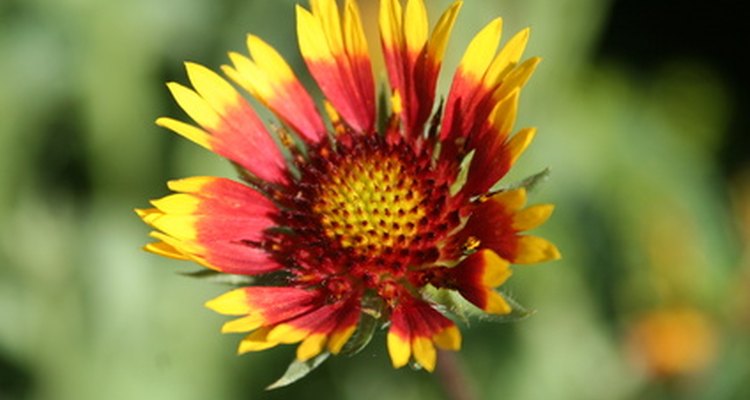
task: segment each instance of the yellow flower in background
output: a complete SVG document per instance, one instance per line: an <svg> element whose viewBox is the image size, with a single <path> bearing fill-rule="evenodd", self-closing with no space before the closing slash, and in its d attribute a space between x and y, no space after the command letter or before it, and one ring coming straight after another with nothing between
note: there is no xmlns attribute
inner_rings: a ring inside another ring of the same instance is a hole
<svg viewBox="0 0 750 400"><path fill-rule="evenodd" d="M629 335L630 347L635 360L654 378L665 378L698 373L708 368L717 356L717 333L714 324L706 313L694 308L664 308L645 313L637 318L632 325Z"/></svg>
<svg viewBox="0 0 750 400"><path fill-rule="evenodd" d="M462 338L455 323L444 315L442 292L457 294L488 314L507 315L514 309L497 289L511 276L511 264L537 263L561 257L555 246L539 237L522 233L543 224L554 210L551 205L528 206L524 187L496 187L533 138L536 130L527 127L512 135L520 91L541 59L535 57L520 62L530 30L518 32L499 50L502 22L499 18L486 25L471 41L455 74L444 107L435 108L435 88L442 60L461 2L452 4L430 32L423 0L382 0L378 20L390 87L390 110L376 107L375 82L357 3L347 0L341 10L334 0L311 1L311 10L297 6L297 30L301 54L323 94L326 119L282 56L258 36L247 37L248 55L230 52L231 65L221 66L224 74L274 113L283 126L269 131L236 87L211 70L192 62L185 65L192 88L169 82L169 91L195 124L159 117L157 123L230 160L241 171L242 183L223 178L195 177L168 182L175 193L152 202L153 208L137 210L143 220L156 229L146 249L159 255L196 262L220 273L254 276L256 284L237 288L207 303L208 308L237 318L226 323L221 331L248 333L239 346L239 353L263 350L282 344L298 344L296 358L301 363L324 354L345 352L355 333L366 333L365 321L388 326L387 344L393 367L401 367L412 361L431 372L436 367L437 349L459 350Z"/></svg>

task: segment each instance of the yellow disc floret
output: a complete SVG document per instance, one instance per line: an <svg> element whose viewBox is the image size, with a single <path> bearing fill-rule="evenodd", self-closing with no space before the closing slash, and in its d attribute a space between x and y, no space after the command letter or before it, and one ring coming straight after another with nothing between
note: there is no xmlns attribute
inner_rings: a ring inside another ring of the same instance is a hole
<svg viewBox="0 0 750 400"><path fill-rule="evenodd" d="M373 251L380 252L385 248L408 244L417 233L420 220L425 217L426 211L423 205L424 197L417 187L416 178L404 173L405 167L400 159L394 156L371 155L365 159L358 158L350 159L338 166L320 187L317 198L312 209L320 218L320 222L327 236L331 239L338 240L343 247L351 248L359 252Z"/></svg>

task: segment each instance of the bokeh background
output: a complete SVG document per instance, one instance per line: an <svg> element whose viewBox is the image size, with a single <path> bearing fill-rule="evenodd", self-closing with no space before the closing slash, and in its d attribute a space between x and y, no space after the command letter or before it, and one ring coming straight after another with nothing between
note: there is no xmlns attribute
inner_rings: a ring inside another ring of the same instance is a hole
<svg viewBox="0 0 750 400"><path fill-rule="evenodd" d="M518 269L508 286L516 299L539 312L529 319L511 324L472 323L465 331L461 362L478 399L746 399L750 397L750 145L748 133L748 64L735 54L746 52L748 33L739 2L724 0L711 2L627 0L466 0L451 40L440 89L444 95L454 68L471 36L496 15L504 16L506 36L528 25L533 29L528 53L545 57L522 97L519 126L538 126L538 138L508 179L520 178L550 166L552 178L532 194L532 201L557 203L556 213L540 233L560 245L563 261ZM131 211L166 193L165 180L193 175L233 176L233 169L221 159L152 124L161 115L182 116L163 84L170 80L187 82L181 61L191 60L216 68L227 61L226 51L243 49L245 34L253 31L277 47L310 85L295 45L294 1L226 0L1 0L0 5L0 399L426 399L444 398L436 375L390 368L382 333L356 358L334 358L298 384L270 393L262 389L281 375L294 354L291 346L236 358L234 351L239 337L217 332L224 319L201 306L226 288L175 274L197 268L141 252L148 230ZM367 23L376 26L376 2L360 1ZM449 2L428 0L433 22Z"/></svg>

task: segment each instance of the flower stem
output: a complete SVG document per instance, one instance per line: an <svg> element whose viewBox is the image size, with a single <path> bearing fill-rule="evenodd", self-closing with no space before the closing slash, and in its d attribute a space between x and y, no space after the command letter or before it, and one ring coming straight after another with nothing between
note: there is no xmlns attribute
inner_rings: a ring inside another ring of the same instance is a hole
<svg viewBox="0 0 750 400"><path fill-rule="evenodd" d="M477 399L473 386L468 378L463 365L457 353L452 351L439 351L439 361L437 364L437 372L436 376L439 380L447 399L454 400L473 400Z"/></svg>

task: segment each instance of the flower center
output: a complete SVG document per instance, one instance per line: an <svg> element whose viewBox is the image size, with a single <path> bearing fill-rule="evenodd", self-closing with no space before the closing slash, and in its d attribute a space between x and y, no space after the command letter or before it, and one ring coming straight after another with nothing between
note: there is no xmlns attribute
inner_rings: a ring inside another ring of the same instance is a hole
<svg viewBox="0 0 750 400"><path fill-rule="evenodd" d="M384 282L403 279L408 272L432 265L454 254L449 237L461 224L461 200L450 196L449 187L457 172L451 165L435 168L432 146L415 147L402 142L389 143L383 136L341 136L335 145L327 143L309 150L307 159L298 163L300 177L279 199L285 206L279 217L279 225L289 229L268 232L268 246L280 260L296 265L297 278L311 284L330 285L332 275L344 277L349 287L380 289Z"/></svg>
<svg viewBox="0 0 750 400"><path fill-rule="evenodd" d="M312 209L318 215L325 234L329 239L336 240L345 248L351 248L358 253L382 253L384 249L409 245L417 236L419 223L427 214L424 197L415 178L399 158L394 155L371 154L367 157L346 158L322 181Z"/></svg>

